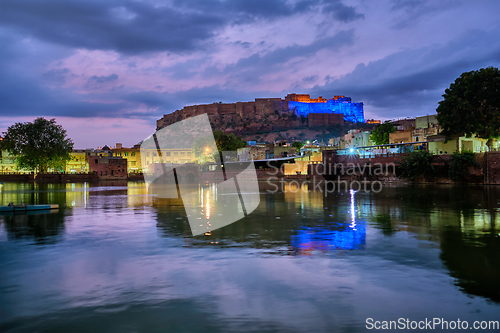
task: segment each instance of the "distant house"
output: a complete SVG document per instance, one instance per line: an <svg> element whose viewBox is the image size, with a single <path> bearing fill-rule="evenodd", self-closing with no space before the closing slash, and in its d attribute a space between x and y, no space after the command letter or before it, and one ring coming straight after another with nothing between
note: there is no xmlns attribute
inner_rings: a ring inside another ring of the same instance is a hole
<svg viewBox="0 0 500 333"><path fill-rule="evenodd" d="M344 138L345 148L352 147L354 147L354 136L360 132L360 130L356 129L352 129L348 131L348 133L344 135Z"/></svg>
<svg viewBox="0 0 500 333"><path fill-rule="evenodd" d="M353 147L359 147L370 146L374 144L371 140L371 132L369 131L361 131L357 133L356 133L353 138Z"/></svg>
<svg viewBox="0 0 500 333"><path fill-rule="evenodd" d="M408 129L410 130L399 130L395 132L389 134L389 143L407 143L412 142L412 129Z"/></svg>
<svg viewBox="0 0 500 333"><path fill-rule="evenodd" d="M100 180L127 180L127 160L121 157L114 157L88 156L89 168L90 172L95 172Z"/></svg>
<svg viewBox="0 0 500 333"><path fill-rule="evenodd" d="M467 150L477 153L489 151L486 145L487 140L479 138L477 138L473 135L471 138L467 138L463 135L458 135L452 136L450 140L446 141L446 137L442 135L427 136L428 146L428 151L436 155L445 154L451 154L458 150L459 152Z"/></svg>
<svg viewBox="0 0 500 333"><path fill-rule="evenodd" d="M426 115L428 116L416 117L415 128L412 133L412 141L416 142L419 141L427 141L427 137L439 134L440 128L439 124L436 118L437 115Z"/></svg>
<svg viewBox="0 0 500 333"><path fill-rule="evenodd" d="M122 147L124 146L120 143L116 143L116 147L113 150L113 155L119 157L124 157L127 161L127 173L138 173L142 172L142 167L140 151L140 145L136 145L131 148Z"/></svg>
<svg viewBox="0 0 500 333"><path fill-rule="evenodd" d="M65 168L65 172L68 173L85 173L89 171L88 164L87 154L87 150L85 149L73 149L71 153L70 154L70 160L66 162Z"/></svg>

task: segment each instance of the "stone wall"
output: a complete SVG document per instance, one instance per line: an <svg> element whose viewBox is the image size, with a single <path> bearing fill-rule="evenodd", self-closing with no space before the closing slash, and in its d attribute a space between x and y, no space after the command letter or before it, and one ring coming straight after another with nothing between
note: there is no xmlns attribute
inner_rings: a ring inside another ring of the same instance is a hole
<svg viewBox="0 0 500 333"><path fill-rule="evenodd" d="M490 152L484 154L484 168L485 172L484 179L485 184L500 184L500 152Z"/></svg>
<svg viewBox="0 0 500 333"><path fill-rule="evenodd" d="M327 126L336 124L340 124L340 125L344 124L344 118L343 114L318 113L310 113L308 116L308 127L314 127Z"/></svg>
<svg viewBox="0 0 500 333"><path fill-rule="evenodd" d="M188 118L203 114L207 114L214 129L219 129L239 134L246 134L260 132L270 132L305 127L305 123L301 121L300 116L308 117L310 113L325 114L309 117L313 126L324 126L341 123L346 119L353 121L363 121L363 103L352 103L350 97L336 96L332 99L325 99L321 97L312 100L309 95L289 94L284 100L280 98L257 98L253 101L249 102L225 103L217 103L187 106L170 114L165 115L157 121L157 130Z"/></svg>
<svg viewBox="0 0 500 333"><path fill-rule="evenodd" d="M374 170L380 165L384 166L385 173L389 173L393 174L394 166L397 174L397 168L402 159L407 154L387 154L378 156L371 158L361 158L349 155L337 155L335 150L327 150L323 152L323 166L314 168L310 165L308 169L308 174L312 177L320 178L324 177L328 178L339 173L342 166L345 168L349 163L354 164L357 169L356 174L364 174L368 171L373 176ZM479 167L469 169L469 176L465 179L469 183L475 183L493 185L500 184L500 152L483 153L475 154ZM435 155L432 164L436 171L434 182L439 183L450 183L451 181L447 179L448 171L451 155ZM380 177L372 177L380 180ZM361 169L365 170L361 173ZM425 181L421 179L417 181Z"/></svg>

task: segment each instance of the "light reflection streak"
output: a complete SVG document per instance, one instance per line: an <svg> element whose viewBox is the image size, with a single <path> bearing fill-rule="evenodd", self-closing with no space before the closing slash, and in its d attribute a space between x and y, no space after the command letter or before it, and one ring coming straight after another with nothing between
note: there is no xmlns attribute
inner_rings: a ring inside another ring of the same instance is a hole
<svg viewBox="0 0 500 333"><path fill-rule="evenodd" d="M350 189L351 203L351 223L350 227L354 230L356 230L356 225L355 206L355 193L356 191L352 189Z"/></svg>
<svg viewBox="0 0 500 333"><path fill-rule="evenodd" d="M207 191L206 194L206 211L205 215L206 219L210 219L211 212L210 201L210 191Z"/></svg>

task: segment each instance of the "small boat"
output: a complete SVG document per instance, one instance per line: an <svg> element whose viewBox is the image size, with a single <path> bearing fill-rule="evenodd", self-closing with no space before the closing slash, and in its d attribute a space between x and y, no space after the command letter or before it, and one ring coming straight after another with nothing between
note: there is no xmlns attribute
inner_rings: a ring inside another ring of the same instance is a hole
<svg viewBox="0 0 500 333"><path fill-rule="evenodd" d="M39 205L16 205L10 204L7 206L0 206L0 212L23 212L32 211L45 210L49 210L58 209L59 205L55 204Z"/></svg>

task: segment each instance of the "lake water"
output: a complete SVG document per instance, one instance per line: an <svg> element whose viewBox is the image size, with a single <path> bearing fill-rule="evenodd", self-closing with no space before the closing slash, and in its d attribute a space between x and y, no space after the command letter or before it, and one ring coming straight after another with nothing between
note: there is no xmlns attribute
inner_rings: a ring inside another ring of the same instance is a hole
<svg viewBox="0 0 500 333"><path fill-rule="evenodd" d="M294 184L280 184L277 193L268 193L277 186L261 183L259 207L246 217L209 235L192 236L184 208L177 202L148 196L144 182L112 183L96 184L3 184L0 194L1 203L57 203L61 208L53 213L0 215L0 332L223 332L244 331L269 332L367 332L367 318L377 321L420 320L439 318L446 321L500 321L500 187L384 185L382 192L348 191L325 194L319 190L312 190L306 184L299 188Z"/></svg>

